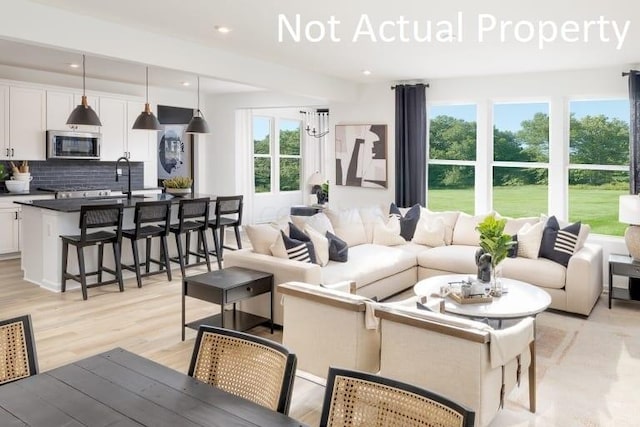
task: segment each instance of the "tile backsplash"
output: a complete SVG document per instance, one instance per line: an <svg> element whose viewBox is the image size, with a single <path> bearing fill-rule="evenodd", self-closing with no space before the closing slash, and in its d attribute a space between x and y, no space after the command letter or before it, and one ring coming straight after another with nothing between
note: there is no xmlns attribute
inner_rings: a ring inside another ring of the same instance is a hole
<svg viewBox="0 0 640 427"><path fill-rule="evenodd" d="M30 185L31 191L40 188L58 188L85 187L108 188L114 191L126 190L127 182L127 172L126 163L122 162L117 166L122 169L122 175L119 182L115 182L116 170L115 162L76 160L50 160L48 161L29 161L29 170L33 178ZM130 162L132 189L144 189L144 162ZM10 174L11 169L8 162L2 162L5 166L5 170Z"/></svg>

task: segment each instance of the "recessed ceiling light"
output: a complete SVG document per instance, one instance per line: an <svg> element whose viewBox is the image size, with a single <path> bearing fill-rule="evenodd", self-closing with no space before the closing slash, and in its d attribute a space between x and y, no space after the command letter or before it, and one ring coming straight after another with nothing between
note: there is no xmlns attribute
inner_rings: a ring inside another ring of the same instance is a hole
<svg viewBox="0 0 640 427"><path fill-rule="evenodd" d="M75 63L71 63L67 65L69 65L69 67L74 68L79 68L79 64Z"/></svg>
<svg viewBox="0 0 640 427"><path fill-rule="evenodd" d="M220 26L216 25L215 27L214 25L214 29L220 33L226 34L232 31L231 30L229 27L224 26Z"/></svg>
<svg viewBox="0 0 640 427"><path fill-rule="evenodd" d="M180 83L182 84L180 85L187 87L185 86L190 86L190 82L186 81L184 81Z"/></svg>
<svg viewBox="0 0 640 427"><path fill-rule="evenodd" d="M362 74L366 76L367 76L371 75L371 71L369 70L362 70Z"/></svg>

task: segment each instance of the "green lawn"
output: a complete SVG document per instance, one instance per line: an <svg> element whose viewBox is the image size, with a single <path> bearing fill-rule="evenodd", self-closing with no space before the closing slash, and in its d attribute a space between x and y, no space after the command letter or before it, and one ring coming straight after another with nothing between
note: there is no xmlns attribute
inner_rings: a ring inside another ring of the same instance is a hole
<svg viewBox="0 0 640 427"><path fill-rule="evenodd" d="M618 199L621 194L627 194L627 192L619 189L605 189L598 187L573 187L569 188L569 208L571 221L581 221L590 225L594 233L623 236L626 225L618 222ZM547 212L548 186L543 186L531 185L527 186L494 187L494 209L502 215L515 217L534 216ZM474 197L473 188L467 189L438 189L429 191L429 209L436 211L445 210L459 210L472 214L474 213Z"/></svg>

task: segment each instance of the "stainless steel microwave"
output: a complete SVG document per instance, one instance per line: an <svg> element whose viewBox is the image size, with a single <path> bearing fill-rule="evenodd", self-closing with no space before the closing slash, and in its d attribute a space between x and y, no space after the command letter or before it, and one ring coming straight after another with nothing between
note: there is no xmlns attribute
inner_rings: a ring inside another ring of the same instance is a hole
<svg viewBox="0 0 640 427"><path fill-rule="evenodd" d="M96 160L100 159L101 133L68 131L47 130L47 159L91 159Z"/></svg>

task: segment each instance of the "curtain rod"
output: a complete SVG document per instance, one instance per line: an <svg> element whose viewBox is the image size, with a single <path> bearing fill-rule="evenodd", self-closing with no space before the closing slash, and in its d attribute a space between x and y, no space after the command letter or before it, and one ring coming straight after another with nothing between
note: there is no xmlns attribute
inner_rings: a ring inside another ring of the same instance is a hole
<svg viewBox="0 0 640 427"><path fill-rule="evenodd" d="M428 88L431 86L427 83L414 83L417 84L422 84L427 88ZM395 90L395 89L398 85L402 85L400 84L396 85L392 85L390 88L391 90Z"/></svg>

